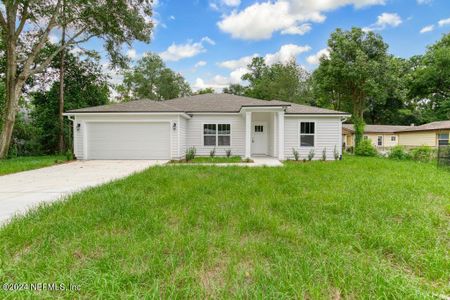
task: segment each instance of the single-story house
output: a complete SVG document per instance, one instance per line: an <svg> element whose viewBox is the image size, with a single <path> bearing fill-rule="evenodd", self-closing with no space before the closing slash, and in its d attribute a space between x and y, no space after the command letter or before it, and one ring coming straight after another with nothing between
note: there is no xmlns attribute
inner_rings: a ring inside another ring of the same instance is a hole
<svg viewBox="0 0 450 300"><path fill-rule="evenodd" d="M293 158L293 148L298 151L302 159L307 157L310 151L314 150L316 159L320 159L325 148L328 160L334 159L334 148L341 154L342 134L342 122L351 115L343 112L275 100L268 101L228 94L206 94L161 101L141 100L73 110L64 113L73 121L73 138L74 152L77 159L183 159L188 148L195 147L198 156L208 156L212 150L216 148L216 155L223 156L228 149L235 155L248 158L258 155L267 155L283 160Z"/></svg>
<svg viewBox="0 0 450 300"><path fill-rule="evenodd" d="M413 125L409 126L381 125L365 125L364 138L372 141L373 145L379 148L388 148L399 145L409 148L424 146L436 147L439 145L449 145L450 125L450 120L446 121L438 121L418 126ZM354 146L354 129L353 124L343 124L343 137L344 145L346 148Z"/></svg>

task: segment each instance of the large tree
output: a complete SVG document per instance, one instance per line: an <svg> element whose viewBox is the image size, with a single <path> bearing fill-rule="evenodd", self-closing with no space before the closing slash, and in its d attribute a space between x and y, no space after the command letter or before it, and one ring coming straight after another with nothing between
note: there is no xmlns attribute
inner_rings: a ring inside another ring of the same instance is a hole
<svg viewBox="0 0 450 300"><path fill-rule="evenodd" d="M0 139L0 158L4 158L8 152L17 112L19 107L18 103L25 83L32 76L45 70L55 57L66 47L81 44L94 36L104 40L105 47L113 65L125 63L125 57L120 51L123 44L134 40L149 41L152 24L150 20L152 8L152 0L113 0L109 1L87 0L9 0L2 2L0 17L0 30L5 44L6 52L5 93L4 117ZM44 53L43 49L49 38L49 34L64 27L67 33L65 43L61 44L52 53Z"/></svg>
<svg viewBox="0 0 450 300"><path fill-rule="evenodd" d="M356 135L356 143L358 144L361 139L364 125L363 114L367 107L367 103L370 98L381 98L386 97L385 85L386 79L386 65L388 61L387 48L389 47L383 41L381 36L372 32L366 32L359 28L352 28L351 30L345 31L338 29L332 33L328 41L329 57L322 57L318 68L316 71L324 80L318 88L324 93L328 93L336 101L350 101L353 111L353 121L357 130Z"/></svg>
<svg viewBox="0 0 450 300"><path fill-rule="evenodd" d="M415 99L418 106L423 112L424 122L429 122L439 120L446 120L450 119L450 32L440 40L428 48L427 52L421 57L417 58L419 61L412 74L409 83L410 89L409 96Z"/></svg>
<svg viewBox="0 0 450 300"><path fill-rule="evenodd" d="M90 57L83 59L68 52L65 54L65 63L66 69L64 79L65 98L63 110L70 110L80 108L107 104L109 100L109 92L108 79L104 74L98 58ZM47 153L53 153L61 150L59 147L60 134L59 111L60 82L56 81L52 85L50 89L46 91L40 91L31 95L33 108L31 112L31 121L34 128L38 131L35 138L40 147L40 151ZM70 145L70 122L65 120L67 126L64 126L63 139L64 137L64 145ZM61 62L58 58L54 60L53 67L58 68Z"/></svg>
<svg viewBox="0 0 450 300"><path fill-rule="evenodd" d="M249 84L245 91L245 95L259 99L270 100L277 99L292 102L305 102L305 95L308 91L308 86L307 82L309 75L305 69L304 69L296 63L295 58L286 63L277 63L269 66L262 57L255 57L248 66L249 72L242 76L242 80L247 80Z"/></svg>
<svg viewBox="0 0 450 300"><path fill-rule="evenodd" d="M154 100L166 100L188 95L192 94L189 84L185 80L179 73L176 73L166 66L162 60L158 55L150 53L146 53L131 70L125 71L124 76L123 83L117 87L117 91L119 92L121 101L129 101L144 98Z"/></svg>

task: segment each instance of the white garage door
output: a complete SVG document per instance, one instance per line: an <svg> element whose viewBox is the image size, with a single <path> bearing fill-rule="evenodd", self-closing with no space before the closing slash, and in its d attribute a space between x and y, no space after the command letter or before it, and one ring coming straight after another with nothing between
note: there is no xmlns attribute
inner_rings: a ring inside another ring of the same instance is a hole
<svg viewBox="0 0 450 300"><path fill-rule="evenodd" d="M170 159L170 125L168 122L164 123L145 123L137 122L133 123L119 122L91 122L87 124L87 159Z"/></svg>

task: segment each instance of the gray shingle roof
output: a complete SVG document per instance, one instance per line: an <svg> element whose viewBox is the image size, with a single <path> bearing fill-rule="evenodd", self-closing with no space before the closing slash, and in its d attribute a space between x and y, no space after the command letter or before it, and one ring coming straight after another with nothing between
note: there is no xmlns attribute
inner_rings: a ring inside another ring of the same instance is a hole
<svg viewBox="0 0 450 300"><path fill-rule="evenodd" d="M443 130L450 129L450 120L445 120L447 121L439 121L433 122L418 126L408 126L408 128L402 131L408 132L411 131L418 131L437 130Z"/></svg>
<svg viewBox="0 0 450 300"><path fill-rule="evenodd" d="M274 106L285 106L287 114L338 114L347 115L348 113L315 107L274 100L268 101L247 97L228 94L204 94L163 101L143 100L139 100L121 103L71 110L67 113L95 113L122 112L182 112L186 113L205 112L239 112L242 107L263 106L267 107Z"/></svg>

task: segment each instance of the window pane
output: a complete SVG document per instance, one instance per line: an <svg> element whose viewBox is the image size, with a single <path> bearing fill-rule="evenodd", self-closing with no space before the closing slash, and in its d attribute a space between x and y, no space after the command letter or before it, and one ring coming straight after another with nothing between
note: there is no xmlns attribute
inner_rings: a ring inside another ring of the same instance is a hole
<svg viewBox="0 0 450 300"><path fill-rule="evenodd" d="M215 146L216 144L216 137L214 136L204 136L204 146Z"/></svg>
<svg viewBox="0 0 450 300"><path fill-rule="evenodd" d="M382 146L382 136L378 136L378 146Z"/></svg>
<svg viewBox="0 0 450 300"><path fill-rule="evenodd" d="M442 146L444 146L449 145L449 140L447 139L448 140L440 139L439 141L439 145Z"/></svg>
<svg viewBox="0 0 450 300"><path fill-rule="evenodd" d="M448 140L449 138L449 134L440 134L439 133L438 138L444 140Z"/></svg>
<svg viewBox="0 0 450 300"><path fill-rule="evenodd" d="M314 134L315 132L315 123L313 122L301 122L300 127L300 133L305 134Z"/></svg>
<svg viewBox="0 0 450 300"><path fill-rule="evenodd" d="M204 134L216 134L216 124L204 124Z"/></svg>
<svg viewBox="0 0 450 300"><path fill-rule="evenodd" d="M218 134L221 135L226 134L230 134L230 124L219 124L218 127Z"/></svg>
<svg viewBox="0 0 450 300"><path fill-rule="evenodd" d="M230 136L219 136L218 139L218 146L230 146Z"/></svg>
<svg viewBox="0 0 450 300"><path fill-rule="evenodd" d="M301 146L310 147L314 146L314 135L301 135L300 138L301 142Z"/></svg>

